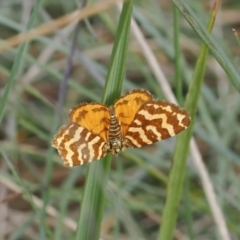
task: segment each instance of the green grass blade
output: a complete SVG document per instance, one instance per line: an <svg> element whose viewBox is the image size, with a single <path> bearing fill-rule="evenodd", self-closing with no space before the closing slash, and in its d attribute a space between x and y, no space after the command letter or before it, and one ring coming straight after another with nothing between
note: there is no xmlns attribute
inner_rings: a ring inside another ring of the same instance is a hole
<svg viewBox="0 0 240 240"><path fill-rule="evenodd" d="M175 74L176 90L176 94L178 102L181 106L183 103L183 99L182 86L181 61L180 63L181 58L180 47L180 40L179 33L180 29L179 24L179 12L175 5L174 7L173 5L174 21L174 47L175 57L174 55L175 63Z"/></svg>
<svg viewBox="0 0 240 240"><path fill-rule="evenodd" d="M224 51L222 46L218 44L218 40L211 35L197 17L193 10L190 8L186 1L177 0L173 0L173 1L179 10L184 16L185 18L201 38L202 40L211 51L211 52L222 67L228 76L233 85L234 85L238 92L240 92L240 77L236 67L235 67L230 59Z"/></svg>
<svg viewBox="0 0 240 240"><path fill-rule="evenodd" d="M163 212L162 223L159 234L157 240L170 240L173 238L173 234L176 222L178 211L177 211L182 193L183 186L186 169L186 163L190 141L192 134L194 124L195 114L197 110L198 101L200 96L204 73L205 73L206 64L208 53L208 47L204 44L203 44L200 51L196 66L189 89L185 105L185 109L189 112L192 118L192 121L188 129L179 135L177 139L176 149L175 149L173 161L173 166L170 174L169 179L166 204L165 204ZM214 24L214 20L216 15L216 9L213 9L210 19L208 28L211 33Z"/></svg>
<svg viewBox="0 0 240 240"><path fill-rule="evenodd" d="M18 71L25 49L27 45L27 41L20 46L17 54L11 71L10 76L3 94L3 96L0 103L0 125L4 114L4 113L8 98ZM33 12L28 22L27 29L25 30L27 30L31 29L34 25L36 19L40 10L40 8L43 2L43 0L38 0L36 4L34 6Z"/></svg>
<svg viewBox="0 0 240 240"><path fill-rule="evenodd" d="M182 68L181 58L182 60L181 54L180 43L179 30L180 32L179 23L179 11L175 5L173 5L174 21L174 42L175 62L175 73L176 91L176 95L178 103L182 106L183 104L183 93L182 72ZM186 219L187 219L187 226L189 238L191 240L193 239L193 220L190 201L189 195L189 178L187 173L186 176L184 184L184 195L183 199L185 208L184 214Z"/></svg>
<svg viewBox="0 0 240 240"><path fill-rule="evenodd" d="M84 194L81 204L81 209L76 236L76 239L93 240L98 240L99 238L104 205L105 191L109 174L110 166L112 156L109 155L102 160L91 163L89 168L85 185ZM125 62L128 45L128 40L132 8L132 0L123 5L123 7L120 18L111 58L110 64L103 96L102 102L109 105L113 103L116 98L120 96L121 89L125 72Z"/></svg>

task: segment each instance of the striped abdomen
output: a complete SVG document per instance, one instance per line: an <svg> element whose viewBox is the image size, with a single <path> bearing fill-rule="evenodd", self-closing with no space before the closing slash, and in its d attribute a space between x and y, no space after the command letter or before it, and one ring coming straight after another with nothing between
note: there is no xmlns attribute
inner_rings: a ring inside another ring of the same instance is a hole
<svg viewBox="0 0 240 240"><path fill-rule="evenodd" d="M110 108L110 117L109 134L109 141L110 143L116 139L122 139L121 129L114 112L114 110L112 106Z"/></svg>

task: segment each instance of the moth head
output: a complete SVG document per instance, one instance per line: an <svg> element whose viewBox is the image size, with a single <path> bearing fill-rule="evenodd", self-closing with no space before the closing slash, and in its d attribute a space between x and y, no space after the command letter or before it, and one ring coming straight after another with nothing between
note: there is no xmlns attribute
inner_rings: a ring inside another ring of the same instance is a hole
<svg viewBox="0 0 240 240"><path fill-rule="evenodd" d="M113 139L110 143L110 147L109 152L110 152L114 155L116 155L122 152L123 151L122 140L117 138L115 139Z"/></svg>

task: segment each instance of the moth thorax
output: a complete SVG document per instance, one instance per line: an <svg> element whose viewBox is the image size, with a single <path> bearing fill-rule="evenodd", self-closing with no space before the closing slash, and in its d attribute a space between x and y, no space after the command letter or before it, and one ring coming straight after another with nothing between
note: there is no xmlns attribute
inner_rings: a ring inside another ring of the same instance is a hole
<svg viewBox="0 0 240 240"><path fill-rule="evenodd" d="M122 139L121 128L116 117L113 107L110 107L110 118L109 131L108 135L109 133L109 151L113 154L117 154L121 152L122 150Z"/></svg>

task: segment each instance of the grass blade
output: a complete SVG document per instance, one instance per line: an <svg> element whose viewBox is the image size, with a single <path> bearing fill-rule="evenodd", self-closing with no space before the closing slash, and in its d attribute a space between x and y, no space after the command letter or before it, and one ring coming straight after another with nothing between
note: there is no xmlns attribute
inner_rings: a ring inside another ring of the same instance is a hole
<svg viewBox="0 0 240 240"><path fill-rule="evenodd" d="M91 164L89 168L85 185L84 194L81 204L81 210L77 230L76 239L93 240L99 239L102 215L104 206L105 190L108 178L112 156L108 155L104 160L97 161ZM128 44L128 39L130 24L132 9L132 0L123 5L123 8L121 14L117 31L116 40L113 49L105 87L102 102L108 105L112 104L116 98L120 96L121 89L125 72L125 62Z"/></svg>
<svg viewBox="0 0 240 240"><path fill-rule="evenodd" d="M230 80L237 90L239 93L240 91L240 78L239 74L236 69L237 69L224 51L222 46L218 44L218 40L211 35L204 26L201 22L202 21L198 20L196 15L186 2L187 1L175 0L173 1L179 10L184 16L185 18L201 38L202 40L211 51L211 52L222 67L228 76Z"/></svg>
<svg viewBox="0 0 240 240"><path fill-rule="evenodd" d="M178 212L175 210L178 208L182 192L185 174L186 168L186 163L190 141L192 134L194 124L195 114L197 109L198 101L200 96L202 83L205 70L208 53L208 47L204 44L203 44L200 51L196 66L189 89L185 105L185 109L189 112L192 118L192 121L188 129L182 133L178 135L176 147L173 160L173 166L169 178L167 197L166 203L164 207L161 228L157 240L170 240L172 239L177 217ZM216 5L210 17L208 29L211 33L213 27L217 9Z"/></svg>
<svg viewBox="0 0 240 240"><path fill-rule="evenodd" d="M3 94L3 96L0 103L0 125L2 120L9 95L13 85L15 79L18 72L19 67L22 60L22 57L24 53L24 51L27 45L27 41L20 46L17 54L11 71L10 76ZM42 4L43 0L38 0L36 4L34 6L33 12L28 22L27 29L28 30L32 28L33 27L39 11Z"/></svg>

